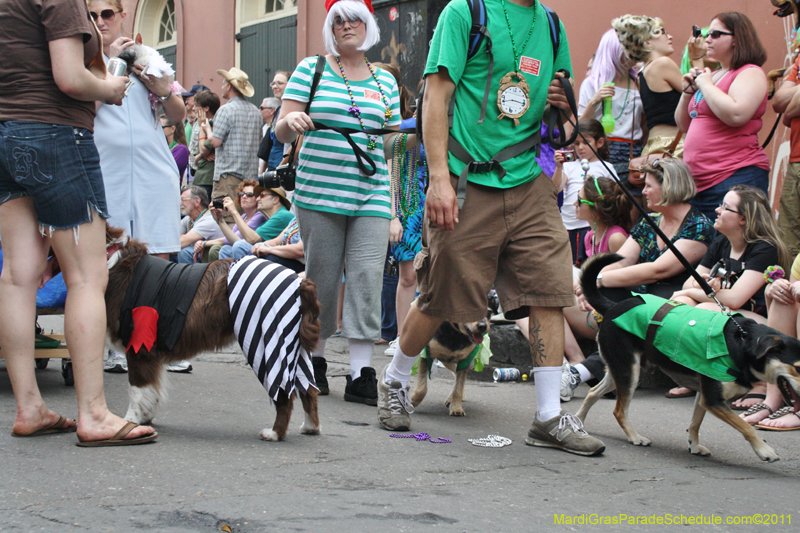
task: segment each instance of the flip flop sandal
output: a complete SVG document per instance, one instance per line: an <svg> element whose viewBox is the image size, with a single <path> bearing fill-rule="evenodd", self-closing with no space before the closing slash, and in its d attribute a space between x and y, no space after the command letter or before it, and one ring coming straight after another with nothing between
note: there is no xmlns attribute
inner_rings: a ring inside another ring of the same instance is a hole
<svg viewBox="0 0 800 533"><path fill-rule="evenodd" d="M674 394L669 391L665 393L665 397L667 398L674 399L681 398L692 397L696 395L696 392L694 391L689 390L688 392L678 393L680 394Z"/></svg>
<svg viewBox="0 0 800 533"><path fill-rule="evenodd" d="M766 409L769 413L769 417L773 415L775 411L774 411L765 403L761 402L752 406L746 411L744 412L743 417L745 417L753 415ZM751 425L757 425L761 421L749 424Z"/></svg>
<svg viewBox="0 0 800 533"><path fill-rule="evenodd" d="M136 445L143 444L155 441L158 436L157 432L138 438L126 439L124 438L139 425L132 422L127 422L112 438L104 440L92 441L78 441L75 445L82 447L98 447L119 446Z"/></svg>
<svg viewBox="0 0 800 533"><path fill-rule="evenodd" d="M53 434L75 432L77 428L77 425L69 426L65 426L67 419L64 417L59 415L59 419L53 424L49 426L41 428L40 429L29 434L18 434L12 431L11 436L21 438L30 437L34 437Z"/></svg>
<svg viewBox="0 0 800 533"><path fill-rule="evenodd" d="M776 411L776 412L769 416L769 419L774 420L782 417L789 414L793 414L799 418L800 418L800 414L796 413L791 405L780 409ZM800 426L797 427L785 428L763 425L760 422L756 427L761 430L774 431L789 431L800 430Z"/></svg>
<svg viewBox="0 0 800 533"><path fill-rule="evenodd" d="M766 395L759 393L748 393L734 401L750 399L757 399L762 401L766 399ZM745 411L752 406L746 406L748 407L735 405L731 402L730 408L735 411Z"/></svg>

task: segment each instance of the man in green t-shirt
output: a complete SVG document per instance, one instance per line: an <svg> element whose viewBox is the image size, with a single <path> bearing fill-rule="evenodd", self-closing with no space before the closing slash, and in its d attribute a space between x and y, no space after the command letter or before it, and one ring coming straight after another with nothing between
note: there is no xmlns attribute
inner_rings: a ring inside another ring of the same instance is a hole
<svg viewBox="0 0 800 533"><path fill-rule="evenodd" d="M494 63L484 121L480 121L490 62L485 41L472 58L467 59L471 18L468 0L452 0L439 17L427 61L423 117L429 176L422 250L415 260L421 295L407 316L393 360L379 380L378 408L380 425L389 430L409 429L412 408L406 391L415 356L422 351L443 320L464 323L482 320L486 316L488 291L495 286L507 318L529 318L538 410L526 441L530 445L558 448L581 455L597 455L604 450L604 444L586 433L577 417L561 413L559 392L564 346L564 323L562 308L574 304L569 241L558 210L556 188L536 164L536 146L496 165L474 165L467 174L466 197L460 209L454 187L470 159L453 154L452 141L457 142L474 162L490 162L502 151L539 133L546 103L569 110L556 70L570 70L569 48L563 27L559 23L560 43L555 59L547 14L536 0L485 0ZM453 126L448 130L448 105L455 98Z"/></svg>

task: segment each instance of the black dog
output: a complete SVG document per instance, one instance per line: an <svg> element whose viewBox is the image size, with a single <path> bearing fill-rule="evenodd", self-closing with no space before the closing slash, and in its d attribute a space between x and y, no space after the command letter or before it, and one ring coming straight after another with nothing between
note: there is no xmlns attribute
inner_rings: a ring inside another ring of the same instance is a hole
<svg viewBox="0 0 800 533"><path fill-rule="evenodd" d="M616 303L607 297L596 287L597 274L605 267L623 258L615 254L601 254L592 258L585 264L581 276L581 286L586 299L603 317L597 339L600 352L608 367L608 372L602 382L592 388L576 416L583 421L591 406L603 395L617 388L617 400L614 415L631 443L642 446L650 446L650 440L638 434L631 425L627 416L629 405L638 382L641 366L648 361L655 364L680 385L698 392L689 429L689 452L696 455L710 455L708 449L698 443L699 428L707 410L742 433L761 460L772 462L779 459L775 451L759 437L754 429L729 408L726 401L747 392L755 382L764 381L778 385L787 403L794 403L795 413L800 407L800 341L752 320L739 316L725 324L723 334L732 361L739 371L735 381L718 381L694 371L673 361L646 341L616 325L613 320L644 303L641 297L634 296Z"/></svg>

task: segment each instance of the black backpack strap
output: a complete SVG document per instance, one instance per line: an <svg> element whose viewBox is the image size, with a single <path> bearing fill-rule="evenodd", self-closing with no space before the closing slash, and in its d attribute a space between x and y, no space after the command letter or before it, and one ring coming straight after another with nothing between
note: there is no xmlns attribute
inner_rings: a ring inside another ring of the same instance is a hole
<svg viewBox="0 0 800 533"><path fill-rule="evenodd" d="M553 51L553 60L556 60L560 44L560 21L557 13L547 6L541 4L547 15L549 24L550 35Z"/></svg>
<svg viewBox="0 0 800 533"><path fill-rule="evenodd" d="M326 61L325 57L321 55L316 55L317 59L313 78L308 100L306 105L305 112L307 114L309 113L311 104L323 73ZM295 153L298 148L297 138L292 144L288 164L291 167L295 160Z"/></svg>
<svg viewBox="0 0 800 533"><path fill-rule="evenodd" d="M484 173L497 170L501 180L506 176L506 170L501 164L535 147L538 149L541 143L541 129L539 128L535 133L524 140L500 151L488 161L475 161L463 146L450 135L448 142L448 151L461 161L466 164L459 176L456 192L459 209L462 209L465 200L469 172Z"/></svg>

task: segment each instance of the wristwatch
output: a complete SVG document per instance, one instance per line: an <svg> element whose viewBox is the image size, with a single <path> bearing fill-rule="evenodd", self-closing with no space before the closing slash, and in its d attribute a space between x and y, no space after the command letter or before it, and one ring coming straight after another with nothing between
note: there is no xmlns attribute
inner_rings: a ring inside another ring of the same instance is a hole
<svg viewBox="0 0 800 533"><path fill-rule="evenodd" d="M157 100L162 103L167 101L172 95L172 91L170 90L167 94L167 95L163 97L156 95Z"/></svg>
<svg viewBox="0 0 800 533"><path fill-rule="evenodd" d="M603 273L600 273L597 275L596 282L598 288L603 288Z"/></svg>

